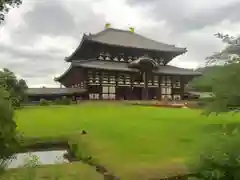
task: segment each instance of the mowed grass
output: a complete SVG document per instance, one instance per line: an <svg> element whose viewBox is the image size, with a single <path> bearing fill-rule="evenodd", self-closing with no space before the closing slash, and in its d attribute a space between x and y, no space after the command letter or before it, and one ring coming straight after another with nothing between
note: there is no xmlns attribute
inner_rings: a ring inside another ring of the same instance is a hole
<svg viewBox="0 0 240 180"><path fill-rule="evenodd" d="M30 107L16 111L16 119L19 131L23 132L25 137L39 137L44 139L51 138L68 137L79 144L79 146L101 164L105 166L110 170L124 179L142 179L147 178L153 174L164 173L168 171L180 172L184 164L198 157L206 143L213 138L212 132L206 130L209 124L217 124L237 121L239 116L224 115L207 117L202 115L200 110L180 109L172 109L152 107L135 106L112 103L85 103L81 105L40 107ZM81 130L85 130L88 134L84 137L80 136Z"/></svg>
<svg viewBox="0 0 240 180"><path fill-rule="evenodd" d="M80 163L75 162L70 164L52 165L47 165L39 167L34 170L30 170L26 168L23 168L13 169L6 173L4 173L1 177L0 175L0 180L56 180L58 176L58 180L103 180L103 177L99 174L92 168L89 168L88 165ZM35 173L35 178L29 178L30 173Z"/></svg>

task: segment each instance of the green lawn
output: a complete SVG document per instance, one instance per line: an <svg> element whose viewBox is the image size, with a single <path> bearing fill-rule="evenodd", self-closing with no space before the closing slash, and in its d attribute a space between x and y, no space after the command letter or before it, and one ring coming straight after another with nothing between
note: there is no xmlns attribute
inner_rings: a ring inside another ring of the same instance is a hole
<svg viewBox="0 0 240 180"><path fill-rule="evenodd" d="M77 163L76 162L71 164L53 165L48 165L37 168L35 174L36 172L36 178L34 179L30 179L28 178L29 174L29 170L24 168L20 168L11 170L7 173L6 173L1 176L0 175L0 180L103 180L102 175L98 174L93 168L89 168L87 164ZM56 179L57 176L61 177L59 178L61 179Z"/></svg>
<svg viewBox="0 0 240 180"><path fill-rule="evenodd" d="M171 109L151 107L135 106L112 103L86 103L81 105L42 107L31 107L23 109L17 111L15 116L18 126L19 131L23 132L25 137L37 137L46 138L68 137L70 141L77 142L81 150L92 156L97 161L124 179L145 179L151 175L164 174L170 172L176 173L182 170L185 163L198 157L202 148L207 142L213 138L212 130L208 130L209 124L217 124L225 122L236 121L238 117L229 115L208 117L202 116L200 110L180 109ZM89 133L85 136L80 135L81 130L85 130Z"/></svg>

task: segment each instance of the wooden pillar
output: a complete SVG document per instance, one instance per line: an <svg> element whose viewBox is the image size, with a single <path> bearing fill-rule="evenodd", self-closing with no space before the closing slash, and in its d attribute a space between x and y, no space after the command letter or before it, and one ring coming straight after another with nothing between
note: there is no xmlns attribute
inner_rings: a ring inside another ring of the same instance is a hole
<svg viewBox="0 0 240 180"><path fill-rule="evenodd" d="M102 93L103 87L102 85L103 81L103 72L101 71L99 71L99 75L100 75L99 79L100 83L99 81L100 87L99 99L102 100L103 98L103 91Z"/></svg>
<svg viewBox="0 0 240 180"><path fill-rule="evenodd" d="M162 96L160 95L162 95L161 88L161 76L158 76L158 95L157 100L159 100L160 101Z"/></svg>
<svg viewBox="0 0 240 180"><path fill-rule="evenodd" d="M115 88L116 86L115 91L116 96L115 94L116 101L117 100L119 100L119 93L118 82L119 78L117 77L119 77L118 72L115 71L115 83L116 81Z"/></svg>
<svg viewBox="0 0 240 180"><path fill-rule="evenodd" d="M172 75L170 76L171 82L171 94L172 98L170 99L174 100L173 87L173 82L174 76Z"/></svg>
<svg viewBox="0 0 240 180"><path fill-rule="evenodd" d="M182 101L184 98L184 93L185 89L184 91L185 80L185 76L180 76L180 91L181 95L180 93L181 99Z"/></svg>
<svg viewBox="0 0 240 180"><path fill-rule="evenodd" d="M130 84L131 82L130 89L131 89L130 100L136 99L134 98L133 87L133 73L131 73L130 76Z"/></svg>
<svg viewBox="0 0 240 180"><path fill-rule="evenodd" d="M144 100L148 100L148 73L145 71L143 75L144 79L144 86L142 94L143 92L142 96L143 101Z"/></svg>

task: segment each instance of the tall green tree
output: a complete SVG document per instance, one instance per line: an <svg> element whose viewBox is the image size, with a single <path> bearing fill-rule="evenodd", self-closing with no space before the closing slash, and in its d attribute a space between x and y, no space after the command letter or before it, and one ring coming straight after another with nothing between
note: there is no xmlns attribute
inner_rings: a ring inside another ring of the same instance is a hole
<svg viewBox="0 0 240 180"><path fill-rule="evenodd" d="M0 24L4 21L5 17L5 15L9 12L10 8L18 7L18 6L22 4L22 0L0 0Z"/></svg>
<svg viewBox="0 0 240 180"><path fill-rule="evenodd" d="M21 79L18 80L15 74L11 71L5 68L1 71L0 72L0 87L1 87L8 92L9 92L10 96L9 97L11 101L13 106L15 107L19 107L21 103L25 101L26 99L26 92L27 88L28 88L26 83L25 80Z"/></svg>
<svg viewBox="0 0 240 180"><path fill-rule="evenodd" d="M214 95L211 102L208 103L206 107L206 114L215 113L220 113L232 111L232 112L236 112L240 110L240 75L239 77L240 71L240 56L239 58L240 52L240 38L235 38L228 35L224 35L220 33L217 33L216 36L221 39L225 43L227 43L227 47L220 52L213 55L207 58L207 64L212 66L217 64L220 66L215 66L215 68L210 71L205 73L200 77L192 81L190 85L200 91L211 91Z"/></svg>
<svg viewBox="0 0 240 180"><path fill-rule="evenodd" d="M196 71L200 71L202 72L202 76L195 78L188 84L188 87L191 88L196 91L203 92L210 92L214 91L211 89L213 88L212 85L216 79L219 73L220 75L222 67L223 66L212 66L210 67L200 68Z"/></svg>
<svg viewBox="0 0 240 180"><path fill-rule="evenodd" d="M238 112L240 109L240 59L240 47L239 38L230 37L229 35L224 35L219 33L215 35L224 42L228 44L226 48L222 51L211 56L207 58L207 64L215 65L216 64L221 64L221 66L217 72L206 74L201 78L195 81L195 85L199 88L205 88L206 82L201 82L205 79L208 83L209 81L208 86L211 87L211 91L214 95L211 101L207 103L206 110L207 114L215 113L219 114L228 112ZM206 151L202 154L200 160L198 168L197 166L198 177L203 180L210 180L208 179L217 180L236 180L240 179L240 142L239 125L235 124L228 124L222 126L223 133L219 134L217 139L209 145L207 147ZM229 132L228 128L230 125L234 127Z"/></svg>
<svg viewBox="0 0 240 180"><path fill-rule="evenodd" d="M14 111L12 107L11 103L9 100L9 93L4 89L0 88L0 168L3 168L8 159L11 158L14 153L18 150L19 146L19 140L16 129L16 124L14 120Z"/></svg>

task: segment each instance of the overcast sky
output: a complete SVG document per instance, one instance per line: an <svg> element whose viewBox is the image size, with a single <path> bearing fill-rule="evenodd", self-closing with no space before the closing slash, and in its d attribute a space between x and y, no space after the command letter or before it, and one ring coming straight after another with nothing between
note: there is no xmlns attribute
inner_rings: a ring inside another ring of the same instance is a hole
<svg viewBox="0 0 240 180"><path fill-rule="evenodd" d="M6 19L5 23L0 26L0 68L6 67L13 71L20 77L24 78L30 87L49 86L56 86L53 80L54 77L60 75L69 67L69 63L64 62L64 57L68 56L75 50L81 39L83 33L95 33L104 29L105 22L109 22L113 28L127 29L131 26L135 27L136 32L159 41L164 42L182 47L187 47L188 51L185 55L179 56L172 61L173 65L186 68L195 68L205 62L205 57L221 50L224 46L221 41L212 35L218 32L229 33L236 36L240 33L240 0L226 0L222 1L216 0L23 0L23 4L19 8L11 10Z"/></svg>

